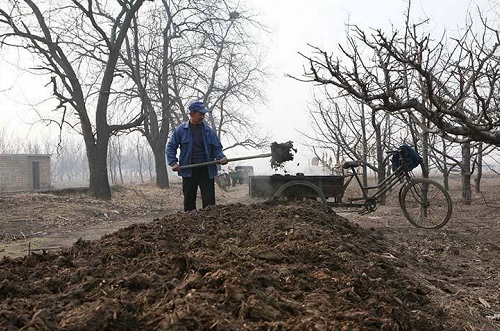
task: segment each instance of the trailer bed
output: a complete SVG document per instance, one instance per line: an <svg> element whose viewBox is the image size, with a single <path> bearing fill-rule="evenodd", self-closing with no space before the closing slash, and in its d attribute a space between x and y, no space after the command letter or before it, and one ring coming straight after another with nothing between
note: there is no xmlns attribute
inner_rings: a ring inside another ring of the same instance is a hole
<svg viewBox="0 0 500 331"><path fill-rule="evenodd" d="M312 186L300 185L302 183L307 182L313 185L322 192L325 198L342 198L344 193L344 176L327 176L285 175L273 175L271 176L249 176L249 196L256 198L272 198L279 189L285 185L292 182L296 184L289 187L283 193L288 196L292 196L302 198L314 198L318 196L317 191Z"/></svg>

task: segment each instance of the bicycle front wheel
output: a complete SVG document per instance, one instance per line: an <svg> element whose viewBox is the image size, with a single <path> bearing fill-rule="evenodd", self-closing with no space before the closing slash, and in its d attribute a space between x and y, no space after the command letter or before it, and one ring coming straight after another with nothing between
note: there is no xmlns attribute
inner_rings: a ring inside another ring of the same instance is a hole
<svg viewBox="0 0 500 331"><path fill-rule="evenodd" d="M452 212L452 202L449 193L438 183L432 180L422 178L417 179L412 179L402 190L400 198L400 204L404 214L411 224L419 228L434 229L443 227L450 219Z"/></svg>

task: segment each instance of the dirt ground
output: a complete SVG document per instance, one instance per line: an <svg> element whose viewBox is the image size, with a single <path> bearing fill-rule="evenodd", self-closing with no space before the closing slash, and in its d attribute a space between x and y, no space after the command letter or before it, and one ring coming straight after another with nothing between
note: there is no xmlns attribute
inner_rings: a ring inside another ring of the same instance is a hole
<svg viewBox="0 0 500 331"><path fill-rule="evenodd" d="M182 194L180 183L172 183L170 189L160 190L154 184L118 186L112 188L113 199L109 201L94 199L88 196L85 188L56 190L52 193L26 193L6 195L0 195L0 257L19 257L27 255L29 251L50 250L65 246L69 246L80 238L87 240L99 239L103 235L132 224L150 222L159 217L178 212L183 209ZM216 187L216 203L248 203L252 200L248 196L246 187L239 185L232 188L230 192L223 191Z"/></svg>
<svg viewBox="0 0 500 331"><path fill-rule="evenodd" d="M366 216L342 209L331 210L318 205L252 204L245 186L232 187L229 192L217 191L217 207L189 214L178 213L182 208L182 197L179 184L167 190L159 190L150 184L115 188L112 201L98 201L87 196L80 190L68 190L57 193L4 195L0 197L0 254L5 257L0 263L0 330L102 330L106 329L179 330L500 330L500 322L493 317L500 315L500 200L497 196L499 180L491 179L484 182L481 194L475 194L472 207L461 204L458 187L453 187L454 213L449 223L440 230L419 230L409 224L392 201ZM91 242L77 239L92 240L127 226L127 228Z"/></svg>

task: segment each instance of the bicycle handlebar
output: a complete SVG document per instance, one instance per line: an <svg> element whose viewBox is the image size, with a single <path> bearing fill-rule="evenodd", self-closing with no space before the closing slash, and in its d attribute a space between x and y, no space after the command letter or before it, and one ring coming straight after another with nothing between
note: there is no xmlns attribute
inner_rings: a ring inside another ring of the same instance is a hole
<svg viewBox="0 0 500 331"><path fill-rule="evenodd" d="M392 150L386 151L386 155L387 154L393 155L400 152L402 150L398 149L396 150Z"/></svg>

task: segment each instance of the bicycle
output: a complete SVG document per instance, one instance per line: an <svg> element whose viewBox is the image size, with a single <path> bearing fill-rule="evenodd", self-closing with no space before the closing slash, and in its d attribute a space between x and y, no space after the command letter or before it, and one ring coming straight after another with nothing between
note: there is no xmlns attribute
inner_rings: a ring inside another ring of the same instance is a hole
<svg viewBox="0 0 500 331"><path fill-rule="evenodd" d="M383 164L387 164L388 158L393 161L399 159L399 164L389 176L379 184L372 186L364 186L355 170L361 163L357 161L349 161L345 163L342 168L349 171L348 175L343 172L343 177L348 179L344 184L344 191L352 180L355 178L362 193L362 197L358 197L350 198L350 202L346 203L339 201L327 204L335 206L361 207L361 214L373 212L382 201L383 196L399 183L402 183L398 193L399 203L404 215L412 225L420 228L431 229L437 229L443 227L450 219L452 212L452 201L450 195L440 184L433 180L426 178L415 178L410 168L406 162L401 147L400 149L388 151ZM373 193L369 195L369 190L377 190ZM356 203L361 200L363 203Z"/></svg>

